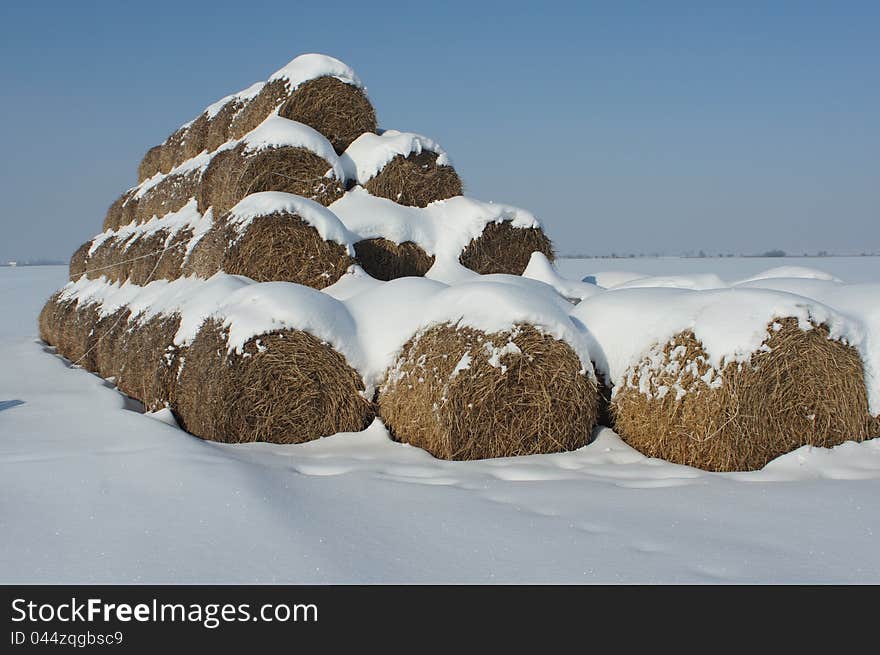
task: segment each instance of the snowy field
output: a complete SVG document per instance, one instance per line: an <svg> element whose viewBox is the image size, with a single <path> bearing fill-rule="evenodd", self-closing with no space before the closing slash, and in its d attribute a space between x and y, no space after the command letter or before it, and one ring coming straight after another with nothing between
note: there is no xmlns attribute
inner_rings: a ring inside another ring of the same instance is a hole
<svg viewBox="0 0 880 655"><path fill-rule="evenodd" d="M601 427L593 444L573 453L475 462L444 462L410 446L393 443L378 421L363 433L338 435L300 446L232 445L203 442L149 415L102 380L52 354L37 340L36 317L47 297L67 280L67 267L0 268L0 535L0 582L335 583L438 582L880 582L880 559L876 555L880 522L880 439L826 450L805 448L777 459L760 472L718 475L645 458L625 445L613 431ZM850 282L880 281L880 257L806 259L712 259L560 260L561 273L574 278L610 272L617 276L715 274L725 280L741 279L775 266L810 266Z"/></svg>

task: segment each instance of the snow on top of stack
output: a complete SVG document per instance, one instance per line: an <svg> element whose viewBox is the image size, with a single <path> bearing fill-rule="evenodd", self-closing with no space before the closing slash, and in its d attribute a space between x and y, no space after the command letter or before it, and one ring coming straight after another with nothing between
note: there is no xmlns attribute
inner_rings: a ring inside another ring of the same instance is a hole
<svg viewBox="0 0 880 655"><path fill-rule="evenodd" d="M267 148L288 146L303 148L312 152L331 164L331 169L335 177L341 180L345 180L345 173L339 158L329 141L319 132L310 126L273 114L268 117L257 127L242 138L241 143L245 143L247 151L253 152Z"/></svg>
<svg viewBox="0 0 880 655"><path fill-rule="evenodd" d="M418 134L393 130L387 130L380 134L366 133L357 138L342 155L341 159L348 178L364 184L377 174L397 156L407 157L412 154L419 154L425 151L432 152L438 155L437 164L451 166L452 162L445 150L434 140Z"/></svg>
<svg viewBox="0 0 880 655"><path fill-rule="evenodd" d="M591 350L599 369L605 373L612 384L619 384L628 369L639 361L652 346L665 343L680 332L691 330L703 346L710 365L721 371L729 362L747 362L769 336L768 325L781 318L795 317L803 330L811 329L811 323L828 325L831 338L844 340L859 350L866 362L864 349L866 333L863 323L844 316L821 302L789 293L752 289L730 289L699 291L666 288L611 289L585 300L572 310L572 316L585 326L591 341Z"/></svg>
<svg viewBox="0 0 880 655"><path fill-rule="evenodd" d="M434 202L423 208L400 205L390 200L374 196L362 188L356 187L329 206L346 227L363 239L384 238L398 244L410 241L418 245L428 254L437 258L427 276L447 282L477 275L457 263L462 249L481 234L488 223L508 221L516 228L540 228L538 220L528 211L504 204L484 202L461 196Z"/></svg>
<svg viewBox="0 0 880 655"><path fill-rule="evenodd" d="M322 77L332 77L365 91L364 85L353 69L343 62L335 58L322 54L311 53L298 56L269 77L269 82L284 78L289 82L291 89L295 89L305 82Z"/></svg>
<svg viewBox="0 0 880 655"><path fill-rule="evenodd" d="M333 212L313 200L285 192L268 191L255 193L247 196L235 205L230 211L227 218L241 233L255 218L279 212L285 212L297 215L304 221L316 229L322 238L327 241L332 241L347 247L350 255L354 255L353 245L359 238L350 232Z"/></svg>

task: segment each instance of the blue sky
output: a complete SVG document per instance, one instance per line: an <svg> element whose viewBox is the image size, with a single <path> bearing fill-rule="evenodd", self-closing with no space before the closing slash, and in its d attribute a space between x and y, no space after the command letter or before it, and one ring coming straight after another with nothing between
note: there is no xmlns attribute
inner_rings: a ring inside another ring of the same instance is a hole
<svg viewBox="0 0 880 655"><path fill-rule="evenodd" d="M471 196L528 207L543 221L559 252L755 252L778 247L790 251L880 251L880 2L681 3L671 2L544 3L486 2L405 3L155 2L140 4L116 2L44 3L0 7L0 73L5 157L0 165L2 199L0 259L64 258L99 230L107 206L134 181L141 154L214 100L266 77L300 52L323 52L347 61L366 82L382 127L416 131L434 137L450 152Z"/></svg>

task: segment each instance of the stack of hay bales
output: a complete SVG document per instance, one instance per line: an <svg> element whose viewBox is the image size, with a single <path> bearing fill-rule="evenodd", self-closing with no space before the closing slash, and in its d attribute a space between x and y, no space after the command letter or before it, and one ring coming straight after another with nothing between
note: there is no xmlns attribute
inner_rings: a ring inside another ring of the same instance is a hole
<svg viewBox="0 0 880 655"><path fill-rule="evenodd" d="M597 357L597 370L611 389L610 408L615 428L625 441L644 454L712 471L752 470L764 467L770 460L806 444L828 447L850 440L860 441L877 435L872 434L864 363L867 354L863 327L819 303L786 293L751 290L690 291L681 289L644 288L609 291L584 300L572 313L586 325L595 341L590 351Z"/></svg>
<svg viewBox="0 0 880 655"><path fill-rule="evenodd" d="M375 115L359 79L343 62L319 55L303 55L263 82L218 101L146 154L138 168L139 185L127 191L107 210L103 232L75 251L70 264L70 283L48 301L40 317L40 335L76 364L115 381L120 390L155 410L169 406L184 429L212 440L295 442L364 427L374 414L378 387L392 364L399 380L417 342L422 350L432 340L411 330L397 346L401 359L388 358L372 368L363 366L363 341L343 304L313 290L332 287L359 261L379 280L424 274L441 258L438 277L465 277L464 261L479 273L481 264L465 251L501 223L523 234L541 234L543 251L553 254L534 217L519 209L463 198L461 181L440 145L419 135L377 131ZM506 396L517 398L504 431L473 433L474 443L449 450L424 444L440 456L470 457L554 450L585 444L594 423L594 379L570 344L523 320L491 333L446 322L431 328L470 348L485 338L507 339L506 362L497 367L492 353L474 354L473 374L481 385L492 378L496 416ZM545 404L541 411L524 399L536 389L544 389L534 397L547 397L560 356L565 361L566 401L583 407L583 418L562 441L551 435L555 404ZM383 395L394 424L408 394L397 385ZM492 270L521 273L530 252L516 252ZM462 384L472 374L459 369L453 407L461 406L475 389ZM489 414L485 408L449 433L460 441ZM402 302L392 292L379 303L391 312ZM420 437L403 427L400 437L420 444ZM390 221L377 218L376 210L391 215ZM373 221L365 236L356 231ZM366 175L365 162L377 168ZM524 355L512 358L514 345ZM435 438L448 428L434 428Z"/></svg>

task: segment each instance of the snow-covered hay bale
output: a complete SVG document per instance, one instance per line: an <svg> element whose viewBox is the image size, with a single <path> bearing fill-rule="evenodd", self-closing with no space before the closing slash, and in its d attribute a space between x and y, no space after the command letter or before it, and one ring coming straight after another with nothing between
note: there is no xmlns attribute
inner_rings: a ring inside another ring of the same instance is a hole
<svg viewBox="0 0 880 655"><path fill-rule="evenodd" d="M161 161L162 155L163 145L160 144L149 149L145 154L138 167L138 183L142 182L152 177L159 172L162 165Z"/></svg>
<svg viewBox="0 0 880 655"><path fill-rule="evenodd" d="M326 206L342 196L344 190L341 169L334 170L335 154L329 144L324 141L333 154L330 161L304 145L253 146L246 141L232 149L219 152L213 158L204 173L198 195L199 211L206 212L209 207L213 207L215 217L221 215L250 194L266 191L278 191L290 193L314 200ZM288 121L276 117L276 121Z"/></svg>
<svg viewBox="0 0 880 655"><path fill-rule="evenodd" d="M92 242L90 241L81 245L72 255L69 264L69 278L72 282L82 276L86 271L86 264L88 259L88 255Z"/></svg>
<svg viewBox="0 0 880 655"><path fill-rule="evenodd" d="M304 331L287 329L261 334L248 339L240 351L228 349L228 331L220 321L211 319L205 322L187 349L180 372L174 410L179 420L186 430L204 439L233 443L261 441L277 443L301 443L342 431L358 431L364 429L373 417L372 406L359 394L365 388L360 377L330 345Z"/></svg>
<svg viewBox="0 0 880 655"><path fill-rule="evenodd" d="M281 106L278 111L280 116L309 125L327 137L337 153L342 153L357 137L366 132L374 132L377 128L375 111L369 99L362 89L355 85L331 76L323 76L306 82L299 86Z"/></svg>
<svg viewBox="0 0 880 655"><path fill-rule="evenodd" d="M149 221L153 217L162 217L169 213L177 211L184 207L190 200L198 195L202 174L202 169L197 167L185 171L175 172L167 175L151 186L143 188L134 195L137 204L133 212L135 220L141 223Z"/></svg>
<svg viewBox="0 0 880 655"><path fill-rule="evenodd" d="M221 269L230 274L244 275L258 282L279 281L293 282L317 289L321 289L336 282L354 262L351 234L331 211L315 202L291 194L276 192L264 192L250 195L236 205L220 222L217 229L226 231L226 238L213 242L222 247Z"/></svg>
<svg viewBox="0 0 880 655"><path fill-rule="evenodd" d="M60 292L51 296L39 315L38 324L41 339L50 345L55 346L60 354L72 362L89 370L93 370L95 365L95 346L98 336L95 329L99 319L96 304L81 304L75 299L67 298Z"/></svg>
<svg viewBox="0 0 880 655"><path fill-rule="evenodd" d="M95 346L94 371L104 378L119 377L129 345L127 334L130 327L129 320L131 312L127 307L122 307L111 313L100 316L94 329L98 337Z"/></svg>
<svg viewBox="0 0 880 655"><path fill-rule="evenodd" d="M158 279L174 280L183 274L183 265L187 245L192 235L190 229L173 231L164 228L147 231L116 234L104 238L84 260L84 272L90 280L104 277L113 283L128 280L135 284L142 285Z"/></svg>
<svg viewBox="0 0 880 655"><path fill-rule="evenodd" d="M654 347L627 375L626 383L617 387L612 406L616 428L625 441L644 454L712 471L758 470L776 457L805 445L830 447L848 440L860 441L867 437L868 408L863 367L858 351L844 343L831 338L826 325L799 326L797 318L782 318L768 326L769 337L746 363L730 362L721 371L711 366L701 343L691 331L681 332L665 343Z"/></svg>
<svg viewBox="0 0 880 655"><path fill-rule="evenodd" d="M489 274L502 273L516 275L521 275L528 265L533 252L540 252L551 262L554 258L552 243L540 227L515 227L511 221L504 221L488 223L480 236L472 240L462 251L459 260L462 265L481 274Z"/></svg>
<svg viewBox="0 0 880 655"><path fill-rule="evenodd" d="M451 166L438 163L438 154L430 152L423 152L419 154L411 154L405 157L398 155L377 174L365 184L365 188L374 195L387 198L408 206L424 207L434 201L447 199L462 194L462 183L455 169Z"/></svg>
<svg viewBox="0 0 880 655"><path fill-rule="evenodd" d="M108 209L103 224L103 231L116 230L123 226L132 223L136 218L138 199L134 196L138 188L133 188L122 194Z"/></svg>
<svg viewBox="0 0 880 655"><path fill-rule="evenodd" d="M153 411L171 405L174 401L182 350L174 344L174 337L180 326L180 317L176 315L164 315L160 314L147 318L136 317L125 326L110 330L113 324L109 325L98 346L99 351L104 347L122 360L116 375L116 386L124 393L142 402L148 410Z"/></svg>
<svg viewBox="0 0 880 655"><path fill-rule="evenodd" d="M462 183L448 155L437 142L418 134L388 130L380 134L363 134L352 143L341 157L348 177L364 187L375 196L386 198L403 205L417 207L425 207L432 202L462 195Z"/></svg>
<svg viewBox="0 0 880 655"><path fill-rule="evenodd" d="M254 129L273 113L309 126L322 133L339 154L362 133L375 130L377 126L374 110L357 75L344 62L322 55L308 54L299 56L271 76L259 92L235 117L230 127L230 136L237 139Z"/></svg>
<svg viewBox="0 0 880 655"><path fill-rule="evenodd" d="M409 276L424 276L434 263L436 257L428 255L418 244L408 241L399 244L384 238L373 238L359 241L354 245L357 261L366 273L377 279L386 281Z"/></svg>
<svg viewBox="0 0 880 655"><path fill-rule="evenodd" d="M379 399L380 414L395 438L422 448L443 459L464 460L537 454L572 450L588 444L597 416L597 390L595 381L586 374L578 356L569 345L530 325L518 325L509 331L490 333L453 324L437 325L418 334L407 343L381 389Z"/></svg>

